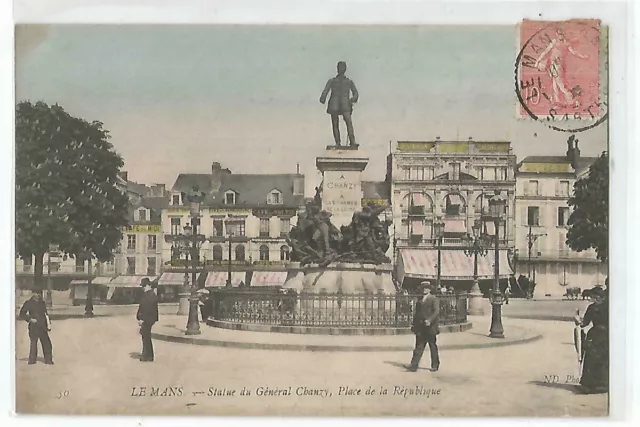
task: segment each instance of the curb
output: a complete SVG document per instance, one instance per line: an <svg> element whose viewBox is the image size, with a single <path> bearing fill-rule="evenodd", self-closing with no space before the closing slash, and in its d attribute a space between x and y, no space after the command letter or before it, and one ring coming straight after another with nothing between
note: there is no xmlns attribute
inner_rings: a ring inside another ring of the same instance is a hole
<svg viewBox="0 0 640 427"><path fill-rule="evenodd" d="M503 315L503 317L508 318L528 320L554 321L565 321L569 322L574 320L573 317L568 316L550 315Z"/></svg>
<svg viewBox="0 0 640 427"><path fill-rule="evenodd" d="M246 323L222 321L213 319L207 319L206 324L212 327L231 330L267 333L276 333L299 334L315 335L372 336L414 335L409 327L387 328L368 328L330 327L283 326L276 325L250 324ZM463 332L472 328L473 324L470 321L465 323L452 325L439 325L440 333L448 333Z"/></svg>
<svg viewBox="0 0 640 427"><path fill-rule="evenodd" d="M158 333L151 333L152 338L162 341L185 344L243 349L299 351L326 352L400 352L411 351L415 348L411 345L405 346L358 346L324 345L288 344L258 343L191 338L186 336L175 336ZM523 344L533 342L542 339L542 335L538 334L533 336L513 341L507 341L477 344L460 344L444 345L438 346L440 350L478 349L500 347Z"/></svg>

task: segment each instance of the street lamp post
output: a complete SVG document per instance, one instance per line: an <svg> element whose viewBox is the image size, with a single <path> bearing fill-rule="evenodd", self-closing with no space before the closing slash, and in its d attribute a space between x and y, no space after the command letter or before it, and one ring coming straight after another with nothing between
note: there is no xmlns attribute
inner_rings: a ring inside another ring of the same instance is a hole
<svg viewBox="0 0 640 427"><path fill-rule="evenodd" d="M481 229L482 227L481 220L476 220L472 228L473 234L467 237L470 243L470 247L464 250L464 251L467 256L474 256L474 261L473 284L469 296L470 296L468 313L471 315L484 315L484 308L482 304L482 298L483 296L480 290L478 280L478 256L485 256L488 251L487 249L486 236L481 235Z"/></svg>
<svg viewBox="0 0 640 427"><path fill-rule="evenodd" d="M495 195L489 201L489 207L492 219L494 223L494 279L492 295L492 315L490 333L490 338L504 338L504 331L501 318L502 295L499 286L499 226L505 211L506 203L506 199L500 195L499 190L495 190Z"/></svg>
<svg viewBox="0 0 640 427"><path fill-rule="evenodd" d="M532 257L532 249L537 239L540 237L546 236L546 233L536 234L532 233L532 227L533 226L529 225L528 236L527 234L528 240L528 279L531 279L531 271L533 267L533 282L535 283L536 279L535 274L535 265L532 265L531 259ZM530 296L533 297L533 295Z"/></svg>
<svg viewBox="0 0 640 427"><path fill-rule="evenodd" d="M52 289L51 266L51 260L52 256L59 257L59 246L56 244L50 244L48 252L47 269L47 291L45 299L45 303L47 308L52 308Z"/></svg>
<svg viewBox="0 0 640 427"><path fill-rule="evenodd" d="M87 290L87 294L85 308L85 317L94 317L93 308L94 310L93 301L93 286L92 281L93 277L92 266L92 256L90 251L85 251L85 256L88 261L88 273Z"/></svg>
<svg viewBox="0 0 640 427"><path fill-rule="evenodd" d="M441 254L442 244L444 233L444 227L445 225L440 216L433 222L433 234L437 241L438 254L437 269L437 287L440 291L441 283Z"/></svg>
<svg viewBox="0 0 640 427"><path fill-rule="evenodd" d="M232 241L234 234L229 232L228 237L228 250L227 281L226 286L229 288L233 287L232 286Z"/></svg>
<svg viewBox="0 0 640 427"><path fill-rule="evenodd" d="M197 274L199 257L199 250L200 244L206 240L205 236L198 233L198 228L200 221L200 205L204 198L204 194L199 192L195 188L190 194L183 194L183 198L190 204L191 225L185 225L183 228L184 234L174 235L167 236L167 240L175 244L180 252L184 252L186 256L185 265L185 286L188 282L189 254L191 258L192 275L189 299L188 317L185 335L196 335L201 333L198 318ZM179 315L181 311L179 308Z"/></svg>

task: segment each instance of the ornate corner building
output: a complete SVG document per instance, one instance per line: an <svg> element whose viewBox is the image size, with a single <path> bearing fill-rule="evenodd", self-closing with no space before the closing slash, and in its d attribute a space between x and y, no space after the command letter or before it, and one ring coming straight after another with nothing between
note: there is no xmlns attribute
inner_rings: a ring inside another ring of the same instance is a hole
<svg viewBox="0 0 640 427"><path fill-rule="evenodd" d="M471 234L474 221L482 220L482 232L492 236L498 235L500 251L499 264L501 279L507 279L512 273L510 254L515 244L515 221L516 159L509 141L444 141L437 138L433 141L398 141L395 149L388 157L387 176L391 183L391 202L393 210L393 229L394 263L396 267L396 280L404 287L409 287L421 280L436 278L439 240L434 234L434 221L444 222L444 233L441 240L441 285L467 291L473 285L474 259L463 252L469 245L466 237ZM493 222L486 222L490 198L494 196L496 189L506 200L506 215L502 218L497 231ZM489 286L494 276L494 252L489 248L489 253L478 258L478 277L482 287Z"/></svg>

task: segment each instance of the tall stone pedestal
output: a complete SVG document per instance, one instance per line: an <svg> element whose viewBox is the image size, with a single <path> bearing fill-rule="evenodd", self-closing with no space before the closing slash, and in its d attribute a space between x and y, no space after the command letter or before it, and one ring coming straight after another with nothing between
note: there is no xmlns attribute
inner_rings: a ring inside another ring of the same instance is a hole
<svg viewBox="0 0 640 427"><path fill-rule="evenodd" d="M332 214L331 221L337 228L350 223L354 213L361 210L362 190L362 173L370 160L363 154L361 150L342 147L328 146L324 155L316 158L316 166L323 175L322 192L322 209Z"/></svg>

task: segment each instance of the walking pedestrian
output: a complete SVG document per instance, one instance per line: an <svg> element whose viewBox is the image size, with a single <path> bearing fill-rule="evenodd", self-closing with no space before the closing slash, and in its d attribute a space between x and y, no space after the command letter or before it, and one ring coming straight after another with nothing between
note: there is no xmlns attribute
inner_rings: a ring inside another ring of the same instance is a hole
<svg viewBox="0 0 640 427"><path fill-rule="evenodd" d="M158 299L154 290L157 286L155 282L151 282L148 278L143 278L140 285L145 290L141 300L136 316L139 324L143 347L140 361L147 362L152 362L154 359L154 354L151 333L152 326L158 321Z"/></svg>
<svg viewBox="0 0 640 427"><path fill-rule="evenodd" d="M38 341L41 342L45 360L45 364L53 365L52 352L52 344L48 332L51 331L51 324L41 290L33 290L31 298L24 303L20 311L19 316L28 323L28 330L30 341L30 349L28 363L31 365L36 363L38 350Z"/></svg>
<svg viewBox="0 0 640 427"><path fill-rule="evenodd" d="M427 344L429 345L431 361L431 371L438 371L440 363L436 338L439 333L438 321L439 313L439 303L438 299L434 294L437 290L437 286L428 281L422 282L418 289L422 296L416 304L412 327L412 331L416 336L416 342L411 362L407 369L412 372L416 372Z"/></svg>

